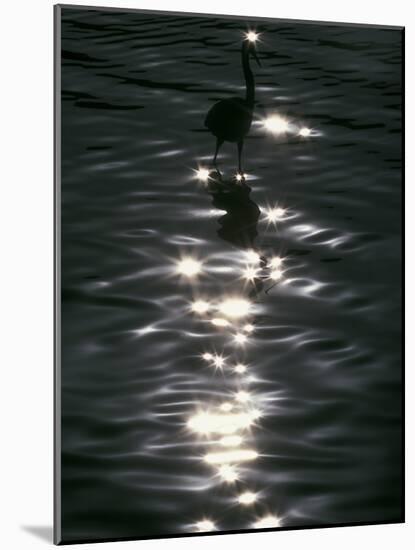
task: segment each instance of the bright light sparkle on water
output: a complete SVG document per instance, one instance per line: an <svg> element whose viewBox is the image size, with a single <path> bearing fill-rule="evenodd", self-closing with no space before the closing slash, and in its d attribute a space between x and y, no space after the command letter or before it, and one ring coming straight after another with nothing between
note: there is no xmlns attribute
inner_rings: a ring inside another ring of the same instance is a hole
<svg viewBox="0 0 415 550"><path fill-rule="evenodd" d="M246 251L245 255L246 255L247 260L252 263L259 263L261 259L259 254L253 250L248 250L250 251Z"/></svg>
<svg viewBox="0 0 415 550"><path fill-rule="evenodd" d="M263 124L266 129L275 134L281 134L287 132L289 127L289 124L287 120L277 115L273 115L264 120Z"/></svg>
<svg viewBox="0 0 415 550"><path fill-rule="evenodd" d="M268 515L259 520L257 520L254 524L254 528L273 528L280 527L281 525L281 521L277 517L272 515Z"/></svg>
<svg viewBox="0 0 415 550"><path fill-rule="evenodd" d="M215 524L211 520L205 519L196 523L196 527L199 532L209 531L216 530L216 528Z"/></svg>
<svg viewBox="0 0 415 550"><path fill-rule="evenodd" d="M198 168L200 169L196 170L196 176L200 181L207 182L209 178L209 170L205 168Z"/></svg>
<svg viewBox="0 0 415 550"><path fill-rule="evenodd" d="M207 352L202 355L202 358L207 361L212 361L213 359L213 355L210 353Z"/></svg>
<svg viewBox="0 0 415 550"><path fill-rule="evenodd" d="M255 42L257 41L259 36L256 32L252 31L250 31L246 33L246 39L250 41L251 42Z"/></svg>
<svg viewBox="0 0 415 550"><path fill-rule="evenodd" d="M235 447L241 445L243 441L242 437L238 435L227 435L229 436L224 436L220 441L221 446L231 447Z"/></svg>
<svg viewBox="0 0 415 550"><path fill-rule="evenodd" d="M221 466L218 471L219 474L222 479L227 482L232 482L230 483L237 481L239 478L238 474L236 470L232 465L226 465L228 464Z"/></svg>
<svg viewBox="0 0 415 550"><path fill-rule="evenodd" d="M207 463L212 464L223 464L236 463L254 460L258 457L258 453L251 449L240 449L238 450L234 450L212 453L207 454L204 458Z"/></svg>
<svg viewBox="0 0 415 550"><path fill-rule="evenodd" d="M298 134L303 137L307 137L310 136L312 130L306 127L302 127L298 133Z"/></svg>
<svg viewBox="0 0 415 550"><path fill-rule="evenodd" d="M270 279L276 281L280 280L283 274L281 270L279 269L275 269L271 271L270 275Z"/></svg>
<svg viewBox="0 0 415 550"><path fill-rule="evenodd" d="M239 430L249 428L253 422L260 415L253 411L249 413L245 413L214 414L207 412L196 413L194 416L190 418L187 424L188 428L197 433L206 435L214 433L224 435L231 435Z"/></svg>
<svg viewBox="0 0 415 550"><path fill-rule="evenodd" d="M234 342L238 344L242 344L246 343L248 338L247 337L245 334L241 333L238 333L234 335Z"/></svg>
<svg viewBox="0 0 415 550"><path fill-rule="evenodd" d="M233 318L237 318L245 316L249 313L251 305L250 302L242 298L230 298L225 300L219 304L219 311L223 314L229 317Z"/></svg>
<svg viewBox="0 0 415 550"><path fill-rule="evenodd" d="M235 397L236 400L242 403L245 403L251 400L251 397L249 393L245 391L242 390L238 392Z"/></svg>
<svg viewBox="0 0 415 550"><path fill-rule="evenodd" d="M198 300L194 302L193 302L191 307L193 312L202 314L207 312L210 308L210 304L207 302L203 300Z"/></svg>
<svg viewBox="0 0 415 550"><path fill-rule="evenodd" d="M213 363L216 368L221 369L222 369L225 364L225 359L223 356L219 355L215 355L213 358Z"/></svg>
<svg viewBox="0 0 415 550"><path fill-rule="evenodd" d="M238 498L238 502L241 504L249 505L254 503L257 499L257 495L254 493L249 491L243 492L245 493L240 494Z"/></svg>
<svg viewBox="0 0 415 550"><path fill-rule="evenodd" d="M285 209L278 207L274 208L270 208L266 210L266 218L270 223L274 223L282 219L286 213Z"/></svg>
<svg viewBox="0 0 415 550"><path fill-rule="evenodd" d="M234 371L239 374L242 374L246 372L247 368L246 366L240 363L234 367Z"/></svg>
<svg viewBox="0 0 415 550"><path fill-rule="evenodd" d="M219 408L220 408L221 411L226 412L230 412L233 408L233 404L231 403L226 402L226 403L221 404Z"/></svg>
<svg viewBox="0 0 415 550"><path fill-rule="evenodd" d="M225 327L230 325L230 323L227 319L221 318L214 318L211 320L211 324L212 324L215 326L221 327Z"/></svg>
<svg viewBox="0 0 415 550"><path fill-rule="evenodd" d="M280 257L273 257L269 262L270 267L277 268L281 266L283 261L284 260Z"/></svg>
<svg viewBox="0 0 415 550"><path fill-rule="evenodd" d="M243 278L246 280L251 282L258 278L259 269L253 266L248 266L244 269L243 274Z"/></svg>
<svg viewBox="0 0 415 550"><path fill-rule="evenodd" d="M186 257L179 261L176 267L178 273L191 277L199 273L200 273L202 266L201 262L194 259L190 257Z"/></svg>
<svg viewBox="0 0 415 550"><path fill-rule="evenodd" d="M255 327L251 324L246 324L245 326L244 324L243 330L248 333L248 334L253 332L255 329Z"/></svg>

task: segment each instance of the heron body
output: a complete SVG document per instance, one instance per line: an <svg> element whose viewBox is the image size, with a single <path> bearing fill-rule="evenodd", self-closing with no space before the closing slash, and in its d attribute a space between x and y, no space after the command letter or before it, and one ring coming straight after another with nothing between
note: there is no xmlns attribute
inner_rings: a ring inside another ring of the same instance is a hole
<svg viewBox="0 0 415 550"><path fill-rule="evenodd" d="M206 118L205 124L212 133L220 140L234 143L239 141L247 135L251 126L253 114L253 109L244 99L237 97L234 97L222 100L215 104L210 110Z"/></svg>
<svg viewBox="0 0 415 550"><path fill-rule="evenodd" d="M255 84L254 79L249 60L251 53L259 63L255 50L254 44L244 39L241 52L243 70L246 86L246 94L245 98L235 97L225 99L218 102L212 106L207 115L205 121L205 125L216 138L216 148L213 160L213 164L217 168L216 160L219 149L224 142L238 143L238 170L242 177L241 157L244 139L249 132L252 123L255 101Z"/></svg>

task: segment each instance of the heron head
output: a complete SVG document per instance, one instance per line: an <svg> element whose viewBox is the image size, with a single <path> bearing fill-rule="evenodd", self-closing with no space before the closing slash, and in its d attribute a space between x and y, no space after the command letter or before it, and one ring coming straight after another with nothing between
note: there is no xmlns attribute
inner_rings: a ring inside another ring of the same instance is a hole
<svg viewBox="0 0 415 550"><path fill-rule="evenodd" d="M259 34L254 31L250 31L246 33L245 34L245 44L248 51L252 56L261 68L261 64L257 55L256 42L258 41L259 35Z"/></svg>

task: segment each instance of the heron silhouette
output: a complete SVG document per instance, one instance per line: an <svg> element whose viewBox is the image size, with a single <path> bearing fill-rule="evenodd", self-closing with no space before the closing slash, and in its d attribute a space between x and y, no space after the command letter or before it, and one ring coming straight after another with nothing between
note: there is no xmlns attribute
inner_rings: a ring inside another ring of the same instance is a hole
<svg viewBox="0 0 415 550"><path fill-rule="evenodd" d="M205 125L216 138L216 147L213 159L213 164L221 178L220 170L217 165L217 156L220 148L225 141L235 143L237 143L238 153L238 170L237 179L244 180L241 161L244 139L249 132L253 117L255 98L255 83L253 73L250 67L250 55L252 55L260 67L261 65L256 52L255 43L258 37L256 33L251 31L247 33L246 37L242 44L241 52L242 64L246 85L246 95L245 99L238 97L233 97L221 100L213 105L206 116Z"/></svg>

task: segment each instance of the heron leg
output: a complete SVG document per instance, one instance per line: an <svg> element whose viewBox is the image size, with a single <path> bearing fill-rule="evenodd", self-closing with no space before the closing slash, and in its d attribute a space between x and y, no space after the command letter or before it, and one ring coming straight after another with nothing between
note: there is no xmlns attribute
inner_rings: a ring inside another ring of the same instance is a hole
<svg viewBox="0 0 415 550"><path fill-rule="evenodd" d="M238 149L238 170L239 174L243 177L243 172L241 164L241 158L243 146L243 140L242 140L237 143Z"/></svg>
<svg viewBox="0 0 415 550"><path fill-rule="evenodd" d="M217 137L216 146L216 147L213 159L213 164L218 173L220 178L222 177L219 169L217 163L217 155L221 146L222 146L223 142L223 140L221 140L218 138Z"/></svg>

